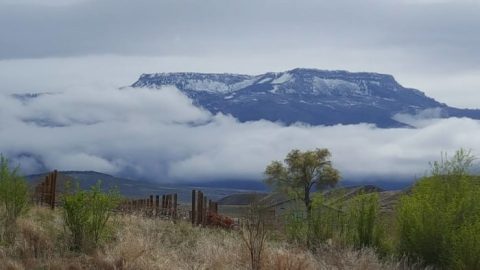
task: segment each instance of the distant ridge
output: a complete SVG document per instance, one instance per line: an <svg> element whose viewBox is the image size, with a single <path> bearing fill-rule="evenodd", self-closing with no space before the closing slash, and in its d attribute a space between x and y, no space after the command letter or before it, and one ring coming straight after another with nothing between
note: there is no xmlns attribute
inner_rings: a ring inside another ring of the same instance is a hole
<svg viewBox="0 0 480 270"><path fill-rule="evenodd" d="M116 177L108 174L92 171L59 171L59 177L60 181L62 184L67 181L71 181L78 182L81 189L87 189L96 184L99 179L102 183L103 190L107 190L111 188L117 188L120 193L125 197L138 198L145 198L150 195L160 195L164 194L177 193L180 202L191 202L191 192L193 188L202 190L204 194L214 201L224 197L233 194L248 192L246 190L220 187L196 187L189 185L180 185L166 184L134 180L125 178ZM26 179L30 182L32 186L43 180L47 173L41 173L39 174L27 175Z"/></svg>

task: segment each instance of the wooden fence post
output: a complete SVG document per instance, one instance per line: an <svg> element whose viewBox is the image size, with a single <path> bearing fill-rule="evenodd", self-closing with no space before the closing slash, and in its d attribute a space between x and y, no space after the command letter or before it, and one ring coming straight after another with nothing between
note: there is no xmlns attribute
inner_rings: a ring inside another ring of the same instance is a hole
<svg viewBox="0 0 480 270"><path fill-rule="evenodd" d="M173 194L173 218L176 219L177 217L177 193Z"/></svg>
<svg viewBox="0 0 480 270"><path fill-rule="evenodd" d="M153 195L150 195L149 202L149 215L152 216L153 216L154 210L154 206Z"/></svg>
<svg viewBox="0 0 480 270"><path fill-rule="evenodd" d="M165 195L165 214L167 217L170 216L170 194L166 194L168 195Z"/></svg>
<svg viewBox="0 0 480 270"><path fill-rule="evenodd" d="M196 190L192 190L192 203L191 216L192 226L193 226L197 225L195 224L196 218Z"/></svg>
<svg viewBox="0 0 480 270"><path fill-rule="evenodd" d="M42 183L41 181L40 186L38 189L39 203L41 205L43 205L43 181Z"/></svg>
<svg viewBox="0 0 480 270"><path fill-rule="evenodd" d="M166 196L164 195L162 195L162 207L161 214L164 215L165 215L166 201Z"/></svg>
<svg viewBox="0 0 480 270"><path fill-rule="evenodd" d="M50 178L48 174L46 177L45 175L45 183L43 192L44 194L44 201L47 205L50 204L50 193L49 195L50 191Z"/></svg>
<svg viewBox="0 0 480 270"><path fill-rule="evenodd" d="M207 198L206 195L203 199L202 210L202 215L203 217L202 222L202 226L204 226L205 227L207 223Z"/></svg>
<svg viewBox="0 0 480 270"><path fill-rule="evenodd" d="M202 218L203 210L202 212L203 197L203 193L200 191L198 191L197 202L197 207L196 212L197 218L196 225L200 225L202 222Z"/></svg>
<svg viewBox="0 0 480 270"><path fill-rule="evenodd" d="M54 210L55 206L56 194L56 184L57 174L57 170L54 170L53 174L51 176L51 202L50 200L51 205L51 209Z"/></svg>

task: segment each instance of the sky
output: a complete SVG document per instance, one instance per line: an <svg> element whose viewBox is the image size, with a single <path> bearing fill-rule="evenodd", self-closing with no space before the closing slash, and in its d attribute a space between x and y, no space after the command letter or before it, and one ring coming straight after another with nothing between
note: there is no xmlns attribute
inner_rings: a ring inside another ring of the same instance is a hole
<svg viewBox="0 0 480 270"><path fill-rule="evenodd" d="M95 0L0 0L0 152L14 158L27 173L45 169L89 169L158 181L210 180L230 178L261 179L263 169L271 159L282 159L291 148L311 149L317 147L328 147L332 151L334 161L346 176L414 177L428 171L428 162L437 158L443 150L451 152L461 147L470 148L475 152L480 149L479 122L467 119L425 120L412 118L417 129L383 130L367 125L323 127L287 126L263 121L241 124L230 116L214 115L193 106L190 100L174 89L165 89L157 92L128 90L118 91L118 87L129 86L143 73L184 71L258 74L270 71L282 71L298 67L335 70L366 71L392 74L402 86L417 88L439 101L462 108L480 108L480 2L472 0L350 0L328 1L299 0L295 1L279 0L234 1L226 0L163 0L159 1ZM54 93L29 103L22 103L10 98L11 93L45 92ZM58 127L43 127L28 121L42 117L58 121ZM191 121L201 123L192 127Z"/></svg>

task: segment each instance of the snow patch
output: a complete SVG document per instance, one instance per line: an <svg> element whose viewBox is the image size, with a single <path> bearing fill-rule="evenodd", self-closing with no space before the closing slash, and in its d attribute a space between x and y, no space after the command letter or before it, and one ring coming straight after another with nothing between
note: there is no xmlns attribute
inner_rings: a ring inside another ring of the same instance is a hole
<svg viewBox="0 0 480 270"><path fill-rule="evenodd" d="M207 79L203 79L205 80L187 80L185 87L187 89L197 91L215 92L220 93L229 91L229 86L224 83Z"/></svg>
<svg viewBox="0 0 480 270"><path fill-rule="evenodd" d="M245 88L254 84L256 79L257 78L253 78L251 79L247 79L247 80L236 83L230 86L230 91L236 91Z"/></svg>
<svg viewBox="0 0 480 270"><path fill-rule="evenodd" d="M274 85L272 90L268 91L271 93L276 94L278 90L279 86L278 88L278 85Z"/></svg>
<svg viewBox="0 0 480 270"><path fill-rule="evenodd" d="M273 84L280 84L284 83L293 79L293 77L290 73L286 72L287 73L284 73L279 77L273 80L272 83Z"/></svg>
<svg viewBox="0 0 480 270"><path fill-rule="evenodd" d="M236 83L230 85L225 83L209 79L202 79L200 80L187 80L185 87L186 89L194 91L202 91L214 93L227 93L237 91L241 89L245 88L251 85L255 82L255 79L249 79Z"/></svg>
<svg viewBox="0 0 480 270"><path fill-rule="evenodd" d="M341 90L342 92L351 93L361 93L361 89L360 88L357 84L343 80L337 79L327 79L316 77L314 77L312 83L312 90L320 94L333 94L333 91L337 91Z"/></svg>
<svg viewBox="0 0 480 270"><path fill-rule="evenodd" d="M267 78L264 78L261 80L256 83L259 83L260 84L268 82L272 80L272 78L271 78L265 77Z"/></svg>

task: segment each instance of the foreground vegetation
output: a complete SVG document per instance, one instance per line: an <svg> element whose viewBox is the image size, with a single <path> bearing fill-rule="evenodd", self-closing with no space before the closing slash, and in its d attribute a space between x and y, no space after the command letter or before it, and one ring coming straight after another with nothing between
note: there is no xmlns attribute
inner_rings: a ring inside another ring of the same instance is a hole
<svg viewBox="0 0 480 270"><path fill-rule="evenodd" d="M55 210L28 205L27 183L18 175L17 170L10 170L5 159L1 158L0 183L0 269L254 269L480 269L480 178L470 173L474 158L470 153L460 150L450 159L445 156L438 162L433 163L431 175L421 179L400 199L394 212L384 212L380 207L378 194L360 194L340 201L341 196L326 196L320 192L304 195L314 184L329 185L339 180L338 173L331 166L328 152L320 151L303 153L297 150L287 157L286 167L277 162L267 168L270 181L289 194L293 200L299 200L302 209L292 209L284 218L281 228L273 228L266 207L259 200L251 204L241 227L233 230L193 227L188 221L180 220L173 221L133 214L114 213L120 198L117 192L102 193L99 184L88 190L71 189L62 195L63 207Z"/></svg>
<svg viewBox="0 0 480 270"><path fill-rule="evenodd" d="M345 200L338 200L342 194L328 197L318 191L311 200L309 196L295 196L295 194L309 193L308 189L326 179L338 179L335 173L332 175L327 152L320 150L302 152L295 150L288 154L284 165L280 162L274 162L265 170L268 176L267 183L273 183L275 188L281 192L286 182L291 195L307 205L306 210L291 209L290 213L286 215L285 233L290 241L306 246L313 251L327 243L332 242L337 246L359 250L371 247L381 258L406 258L417 265L439 269L480 269L480 177L471 173L475 158L468 151L460 150L450 159L445 154L440 161L433 163L431 175L422 178L400 199L394 212L382 212L380 208L378 194L361 194ZM317 153L327 153L321 156Z"/></svg>
<svg viewBox="0 0 480 270"><path fill-rule="evenodd" d="M174 223L166 220L146 218L134 215L115 215L107 225L111 233L98 249L87 252L71 251L69 237L66 233L61 211L34 207L28 214L18 220L18 234L14 244L0 246L0 269L251 269L248 249L244 246L239 232L205 228L193 227L189 222L181 221ZM327 245L314 252L289 243L281 238L269 237L265 244L261 268L267 269L410 269L399 262L383 262L378 258L373 249L356 250Z"/></svg>

